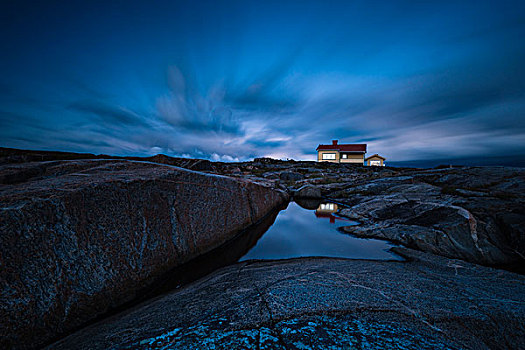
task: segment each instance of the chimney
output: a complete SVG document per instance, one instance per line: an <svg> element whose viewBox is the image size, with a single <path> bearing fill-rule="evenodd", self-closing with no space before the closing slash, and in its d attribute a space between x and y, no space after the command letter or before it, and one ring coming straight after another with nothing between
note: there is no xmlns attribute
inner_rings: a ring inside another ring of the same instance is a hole
<svg viewBox="0 0 525 350"><path fill-rule="evenodd" d="M338 140L332 140L332 145L334 146L338 144Z"/></svg>

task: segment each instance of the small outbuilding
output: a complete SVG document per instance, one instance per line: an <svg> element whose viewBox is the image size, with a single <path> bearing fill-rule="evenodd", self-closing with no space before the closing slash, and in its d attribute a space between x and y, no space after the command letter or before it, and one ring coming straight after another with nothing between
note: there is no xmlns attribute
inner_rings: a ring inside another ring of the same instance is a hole
<svg viewBox="0 0 525 350"><path fill-rule="evenodd" d="M377 154L375 154L366 158L365 159L365 164L368 166L383 166L385 165L384 162L387 159Z"/></svg>

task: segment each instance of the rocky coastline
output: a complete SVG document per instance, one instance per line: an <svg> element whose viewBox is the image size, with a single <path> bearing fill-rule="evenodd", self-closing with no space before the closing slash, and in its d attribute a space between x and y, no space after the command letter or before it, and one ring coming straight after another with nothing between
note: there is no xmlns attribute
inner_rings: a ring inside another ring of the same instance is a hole
<svg viewBox="0 0 525 350"><path fill-rule="evenodd" d="M162 157L132 158L0 149L0 235L2 347L26 349L49 345L49 349L170 348L342 348L370 349L375 344L383 348L410 349L516 349L525 343L525 169L497 167L443 167L432 169L369 167L260 158L250 162L225 163ZM365 238L379 238L400 244L394 251L406 258L405 262L315 258L235 263L237 253L254 243L290 198L313 208L319 199L336 201L346 206L338 213L361 224L342 228L343 233ZM174 269L192 262L191 272L206 264L197 260L217 251L208 258L220 261L215 270L189 276L182 288L164 287L162 294L147 300L142 296ZM143 301L107 318L103 315L141 296ZM246 228L265 221L257 234L243 234Z"/></svg>

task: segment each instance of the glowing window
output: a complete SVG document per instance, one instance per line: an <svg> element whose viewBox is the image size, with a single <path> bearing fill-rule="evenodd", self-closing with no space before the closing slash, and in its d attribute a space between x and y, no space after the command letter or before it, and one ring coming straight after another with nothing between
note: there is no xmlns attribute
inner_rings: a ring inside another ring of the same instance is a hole
<svg viewBox="0 0 525 350"><path fill-rule="evenodd" d="M335 160L336 158L336 154L334 153L323 153L322 155L322 159L325 160Z"/></svg>

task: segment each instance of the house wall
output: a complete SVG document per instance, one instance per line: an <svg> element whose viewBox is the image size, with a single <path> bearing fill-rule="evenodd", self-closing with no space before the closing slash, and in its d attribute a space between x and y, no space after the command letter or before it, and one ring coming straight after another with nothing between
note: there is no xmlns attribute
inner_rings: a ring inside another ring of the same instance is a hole
<svg viewBox="0 0 525 350"><path fill-rule="evenodd" d="M340 160L341 163L356 163L363 165L364 163L364 154L348 154L346 159L342 158Z"/></svg>
<svg viewBox="0 0 525 350"><path fill-rule="evenodd" d="M380 166L384 166L384 162L382 158L377 157L373 157L371 158L366 161L366 165L369 166L370 166L370 161L375 160L381 161L380 162Z"/></svg>
<svg viewBox="0 0 525 350"><path fill-rule="evenodd" d="M331 162L338 163L340 158L339 158L340 156L339 151L335 150L326 150L324 151L318 151L318 161L321 162ZM336 155L336 156L335 160L323 160L321 155L326 153L335 153Z"/></svg>

